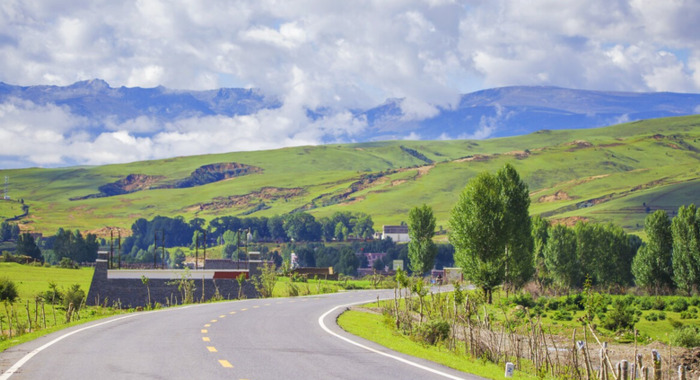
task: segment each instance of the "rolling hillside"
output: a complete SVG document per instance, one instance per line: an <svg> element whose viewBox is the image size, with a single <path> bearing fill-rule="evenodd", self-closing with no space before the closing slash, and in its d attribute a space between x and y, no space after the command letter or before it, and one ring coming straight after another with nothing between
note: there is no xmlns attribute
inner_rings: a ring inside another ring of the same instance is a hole
<svg viewBox="0 0 700 380"><path fill-rule="evenodd" d="M422 141L397 141L301 147L275 150L184 157L116 165L46 169L33 168L0 171L0 178L10 177L9 196L15 200L23 200L30 208L29 215L20 220L23 229L53 234L59 227L95 231L107 227L118 227L128 230L135 219L162 215L209 219L223 215L248 216L267 216L305 210L319 217L341 210L369 213L375 221L375 228L404 221L410 208L425 203L434 207L439 226L446 227L450 211L467 181L480 171L494 171L510 161L529 185L532 195L531 212L551 219L573 221L581 218L601 222L614 222L632 231L641 229L646 213L660 208L674 212L680 205L700 202L700 115L641 121L598 129L541 131L529 135L482 140ZM4 201L0 207L0 218L10 218L22 212L17 202Z"/></svg>

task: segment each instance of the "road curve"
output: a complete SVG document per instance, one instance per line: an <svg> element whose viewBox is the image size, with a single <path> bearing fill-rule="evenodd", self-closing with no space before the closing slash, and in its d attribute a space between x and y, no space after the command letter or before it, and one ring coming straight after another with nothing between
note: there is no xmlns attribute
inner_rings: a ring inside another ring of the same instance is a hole
<svg viewBox="0 0 700 380"><path fill-rule="evenodd" d="M348 292L307 297L259 299L203 304L116 316L63 330L12 348L0 353L0 380L39 379L68 379L93 378L101 380L120 379L359 379L440 379L479 378L428 361L397 353L375 344L348 334L337 326L335 319L348 305L369 302L394 295L390 290Z"/></svg>

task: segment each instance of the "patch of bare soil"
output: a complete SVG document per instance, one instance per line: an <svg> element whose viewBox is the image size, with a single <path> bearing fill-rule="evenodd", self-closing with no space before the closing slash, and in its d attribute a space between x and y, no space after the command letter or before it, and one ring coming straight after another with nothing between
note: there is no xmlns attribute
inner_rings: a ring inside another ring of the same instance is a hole
<svg viewBox="0 0 700 380"><path fill-rule="evenodd" d="M503 154L513 156L517 159L524 159L528 157L529 157L530 153L529 151L510 151L512 152L507 152Z"/></svg>
<svg viewBox="0 0 700 380"><path fill-rule="evenodd" d="M98 188L99 193L80 197L70 198L70 201L113 196L131 193L152 188L158 182L165 178L164 176L153 176L142 174L130 174L125 177L114 182L103 185Z"/></svg>
<svg viewBox="0 0 700 380"><path fill-rule="evenodd" d="M132 230L118 227L103 227L101 228L84 231L83 232L87 234L94 234L99 238L103 238L108 239L112 236L115 240L120 236L124 238L132 235Z"/></svg>
<svg viewBox="0 0 700 380"><path fill-rule="evenodd" d="M477 162L486 161L492 158L492 155L476 154L475 155L471 155L460 159L455 160L455 162L466 162L475 161Z"/></svg>
<svg viewBox="0 0 700 380"><path fill-rule="evenodd" d="M551 195L541 196L538 200L539 203L545 203L558 201L565 200L572 200L573 198L569 196L566 192L560 190L555 193Z"/></svg>
<svg viewBox="0 0 700 380"><path fill-rule="evenodd" d="M288 199L302 195L306 191L302 188L287 188L265 187L258 191L242 195L234 195L226 197L220 197L216 198L211 202L201 203L188 207L186 211L192 211L217 210L229 208L248 208L265 201L274 201L280 199Z"/></svg>
<svg viewBox="0 0 700 380"><path fill-rule="evenodd" d="M567 152L573 152L579 150L588 148L593 147L593 144L584 140L574 140L574 141L564 144L566 146L571 146L571 148L567 149Z"/></svg>
<svg viewBox="0 0 700 380"><path fill-rule="evenodd" d="M574 216L570 217L557 219L553 219L550 221L552 225L562 224L568 227L572 227L576 225L576 223L580 221L583 222L588 222L589 220L590 219L584 217L578 216Z"/></svg>

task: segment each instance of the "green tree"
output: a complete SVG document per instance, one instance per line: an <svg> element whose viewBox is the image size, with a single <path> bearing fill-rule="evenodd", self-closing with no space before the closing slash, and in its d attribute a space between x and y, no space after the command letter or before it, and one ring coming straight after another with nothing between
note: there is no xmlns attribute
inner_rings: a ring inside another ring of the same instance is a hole
<svg viewBox="0 0 700 380"><path fill-rule="evenodd" d="M0 301L7 301L12 304L18 297L18 292L15 283L5 276L0 279Z"/></svg>
<svg viewBox="0 0 700 380"><path fill-rule="evenodd" d="M17 241L17 247L16 249L18 254L28 256L34 259L41 260L43 259L41 251L37 245L33 236L29 233L22 233Z"/></svg>
<svg viewBox="0 0 700 380"><path fill-rule="evenodd" d="M410 239L408 246L409 263L412 271L421 275L430 270L434 265L438 250L433 240L435 232L436 219L430 206L423 204L422 206L412 208L409 213L409 223L408 221Z"/></svg>
<svg viewBox="0 0 700 380"><path fill-rule="evenodd" d="M575 225L573 230L576 238L576 254L579 272L576 277L579 280L584 280L588 275L592 279L598 280L594 273L598 264L607 264L608 262L598 263L598 251L601 249L599 245L600 241L599 230L596 224L579 221ZM575 286L582 285L577 283L570 285Z"/></svg>
<svg viewBox="0 0 700 380"><path fill-rule="evenodd" d="M545 261L547 269L556 283L564 287L569 288L576 286L580 281L580 273L576 250L577 246L576 235L572 229L560 224L556 225L551 228L545 251Z"/></svg>
<svg viewBox="0 0 700 380"><path fill-rule="evenodd" d="M681 206L678 211L677 216L673 219L671 227L673 240L673 275L674 281L678 288L690 294L694 286L700 286L700 221L698 217L698 212L695 205L691 204L690 206Z"/></svg>
<svg viewBox="0 0 700 380"><path fill-rule="evenodd" d="M364 213L359 213L351 219L352 229L353 234L358 238L365 239L369 239L374 235L374 231L373 227L374 223L372 220L371 216Z"/></svg>
<svg viewBox="0 0 700 380"><path fill-rule="evenodd" d="M503 258L506 242L504 238L507 228L504 221L505 215L498 178L484 171L468 182L452 212L449 222L450 227L449 238L455 249L455 263L462 268L465 278L471 281L483 291L489 303L492 302L492 290L502 283L505 275L505 267Z"/></svg>
<svg viewBox="0 0 700 380"><path fill-rule="evenodd" d="M321 226L310 213L303 212L296 212L286 216L284 225L284 229L288 237L297 241L318 241L321 237Z"/></svg>
<svg viewBox="0 0 700 380"><path fill-rule="evenodd" d="M548 272L546 268L544 252L548 238L550 225L548 221L539 216L533 216L531 220L532 227L533 249L533 258L535 273L535 280L542 289L550 280Z"/></svg>
<svg viewBox="0 0 700 380"><path fill-rule="evenodd" d="M519 288L532 278L534 271L532 251L533 251L533 239L531 233L531 219L529 213L530 198L528 186L521 179L514 167L507 163L497 174L504 211L505 234L503 237L505 241L505 266L504 281L510 287Z"/></svg>

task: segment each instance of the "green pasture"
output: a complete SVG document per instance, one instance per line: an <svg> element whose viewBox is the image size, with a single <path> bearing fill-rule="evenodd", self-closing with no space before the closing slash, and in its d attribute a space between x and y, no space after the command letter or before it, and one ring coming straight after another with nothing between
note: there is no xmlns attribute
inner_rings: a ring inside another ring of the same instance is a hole
<svg viewBox="0 0 700 380"><path fill-rule="evenodd" d="M85 267L78 269L66 269L55 267L49 267L26 265L16 263L0 262L0 277L6 277L15 283L18 291L20 303L28 300L32 302L39 293L44 292L49 289L49 283L53 282L60 288L67 288L75 284L79 284L81 288L87 293L91 283L94 271L94 268Z"/></svg>
<svg viewBox="0 0 700 380"><path fill-rule="evenodd" d="M90 231L109 226L129 229L135 219L158 216L211 219L222 216L269 216L304 210L318 217L331 215L337 211L365 212L372 216L377 230L384 224L398 224L406 218L409 209L424 203L432 206L439 225L446 226L451 210L468 180L483 171L496 171L506 163L513 164L532 192L531 213L554 219L581 217L596 221L620 224L629 231L639 231L648 210L662 208L671 211L684 204L699 203L697 187L700 180L700 115L641 121L596 129L541 131L529 135L485 140L417 141L396 141L299 147L262 151L193 156L104 166L45 169L40 168L0 170L0 177L9 176L12 199L24 199L31 213L20 222L23 229L52 234L60 227ZM167 184L186 177L201 166L221 162L237 162L261 168L261 172L190 188L152 189L117 196L69 200L98 193L100 186L117 181L133 173L159 177L151 186ZM17 202L0 202L0 218L7 218L22 212ZM433 162L430 166L410 152L416 151ZM554 194L566 194L560 199L552 199ZM370 174L375 181L365 181ZM591 207L582 207L588 201Z"/></svg>

